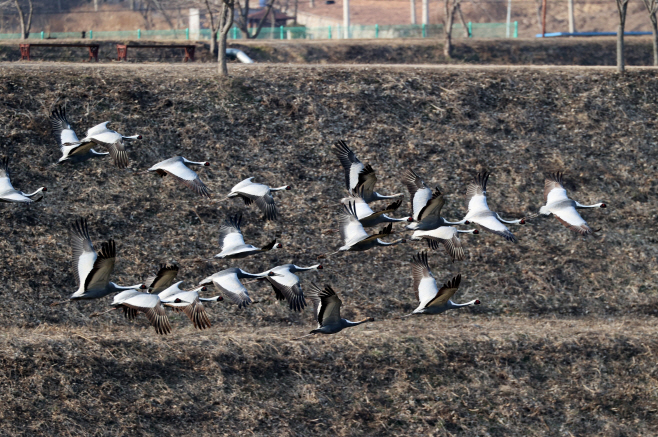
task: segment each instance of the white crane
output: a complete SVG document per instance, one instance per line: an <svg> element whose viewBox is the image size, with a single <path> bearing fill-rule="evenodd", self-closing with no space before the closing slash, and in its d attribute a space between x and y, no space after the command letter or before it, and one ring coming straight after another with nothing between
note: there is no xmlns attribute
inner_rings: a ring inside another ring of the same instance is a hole
<svg viewBox="0 0 658 437"><path fill-rule="evenodd" d="M340 309L342 302L333 289L329 286L325 286L324 290L320 289L317 285L311 284L310 289L307 295L314 305L314 314L318 324L317 328L313 330L307 335L299 338L304 338L316 334L334 334L339 332L345 328L359 325L368 322L374 322L373 318L369 317L360 321L354 322L341 318Z"/></svg>
<svg viewBox="0 0 658 437"><path fill-rule="evenodd" d="M266 185L253 182L254 177L250 177L242 181L233 187L227 197L228 199L238 197L242 199L246 205L256 204L263 213L265 220L276 220L278 215L276 207L271 192L290 190L290 185L272 188Z"/></svg>
<svg viewBox="0 0 658 437"><path fill-rule="evenodd" d="M553 214L564 226L581 235L588 235L599 230L592 230L576 210L576 208L606 208L606 203L598 203L591 205L584 205L570 199L563 185L563 174L558 172L545 179L544 200L546 204L540 208L539 214L546 215Z"/></svg>
<svg viewBox="0 0 658 437"><path fill-rule="evenodd" d="M321 255L320 258L334 254L343 251L362 251L370 249L376 246L391 246L406 242L406 239L399 239L392 242L384 242L379 238L390 235L392 228L392 223L385 227L379 234L368 235L359 221L356 213L354 201L346 205L342 205L343 209L339 216L339 228L342 239L344 243L338 250L327 255Z"/></svg>
<svg viewBox="0 0 658 437"><path fill-rule="evenodd" d="M81 142L66 117L65 107L59 107L52 111L50 118L52 129L52 133L55 137L60 145L60 149L62 153L62 157L58 160L58 164L62 164L66 162L76 163L83 162L93 157L104 156L110 154L107 152L97 152L92 147L96 144L91 141Z"/></svg>
<svg viewBox="0 0 658 437"><path fill-rule="evenodd" d="M280 265L269 270L271 274L266 277L273 289L278 300L287 300L291 311L301 311L306 305L302 288L301 287L299 278L294 272L317 270L323 269L322 265L318 264L308 267L302 267L292 264Z"/></svg>
<svg viewBox="0 0 658 437"><path fill-rule="evenodd" d="M175 156L156 164L147 170L150 172L155 172L162 177L172 175L176 180L189 188L199 195L207 197L211 197L208 189L200 179L196 172L189 168L190 165L197 166L209 166L210 162L199 162L191 161L179 156Z"/></svg>
<svg viewBox="0 0 658 437"><path fill-rule="evenodd" d="M232 267L221 271L206 278L199 283L200 286L214 284L217 289L224 294L240 308L242 308L252 303L247 290L239 279L255 279L264 277L275 274L267 271L257 274L251 274L239 268Z"/></svg>
<svg viewBox="0 0 658 437"><path fill-rule="evenodd" d="M82 299L94 299L103 297L109 294L126 290L142 288L142 284L124 287L109 281L109 278L113 271L116 257L116 249L115 242L111 239L103 243L97 255L94 249L89 234L86 220L81 218L74 223L71 232L71 244L73 251L73 263L78 279L79 287L77 291L70 296L68 301L54 303L50 306L55 306L62 303Z"/></svg>
<svg viewBox="0 0 658 437"><path fill-rule="evenodd" d="M458 289L461 279L461 275L458 275L446 283L439 290L434 276L430 270L426 252L419 252L412 260L412 266L413 288L419 305L409 316L416 314L438 314L446 311L452 309L475 305L479 305L480 301L476 299L462 304L456 304L451 299Z"/></svg>
<svg viewBox="0 0 658 437"><path fill-rule="evenodd" d="M486 187L489 175L486 171L477 174L473 181L467 186L468 211L464 219L482 226L486 230L490 232L501 236L507 240L513 242L517 242L516 238L502 222L498 214L491 211L488 206L486 195ZM509 224L525 224L524 218L518 220L504 221Z"/></svg>
<svg viewBox="0 0 658 437"><path fill-rule="evenodd" d="M459 233L479 234L478 229L466 230L459 230L451 226L441 226L437 228L428 231L422 230L416 230L412 235L411 240L420 240L424 239L428 242L428 246L433 250L437 250L440 243L444 246L446 251L451 257L453 262L457 260L461 261L465 259L463 247L459 238Z"/></svg>
<svg viewBox="0 0 658 437"><path fill-rule="evenodd" d="M4 202L21 203L26 203L37 202L43 199L43 193L36 201L31 199L43 192L47 191L47 187L41 187L33 193L25 193L14 188L10 181L9 158L3 156L0 160L0 203Z"/></svg>
<svg viewBox="0 0 658 437"><path fill-rule="evenodd" d="M242 217L241 213L227 218L220 228L219 235L219 241L221 249L220 253L214 256L215 258L226 259L235 259L244 258L256 254L282 248L281 243L276 243L276 239L261 248L256 247L250 244L245 244L243 236L240 227Z"/></svg>
<svg viewBox="0 0 658 437"><path fill-rule="evenodd" d="M445 204L445 200L443 195L438 188L433 192L424 182L412 169L408 169L403 175L402 181L409 191L412 207L412 223L407 226L407 229L418 230L431 230L442 226L453 225L470 224L466 219L458 222L449 222L440 216L441 210Z"/></svg>
<svg viewBox="0 0 658 437"><path fill-rule="evenodd" d="M200 297L199 296L199 291L208 291L204 285L195 289L187 291L182 291L161 299L164 305L172 308L177 312L182 311L192 322L195 328L200 330L210 328L211 324ZM222 296L215 296L217 297L204 299L206 301L215 301L222 300Z"/></svg>
<svg viewBox="0 0 658 437"><path fill-rule="evenodd" d="M360 186L363 186L363 197L367 204L378 200L402 198L404 196L402 193L386 196L378 193L373 190L377 180L375 172L369 164L365 165L361 163L354 153L343 140L339 140L334 146L333 150L339 159L344 169L346 184L348 192L352 192Z"/></svg>
<svg viewBox="0 0 658 437"><path fill-rule="evenodd" d="M373 227L384 223L407 222L413 219L411 217L397 218L390 217L386 214L392 213L398 209L402 204L402 200L398 200L389 205L381 211L374 212L365 201L363 197L363 186L360 186L347 197L342 199L341 202L344 206L351 202L354 203L356 213L358 219L364 228L367 227Z"/></svg>

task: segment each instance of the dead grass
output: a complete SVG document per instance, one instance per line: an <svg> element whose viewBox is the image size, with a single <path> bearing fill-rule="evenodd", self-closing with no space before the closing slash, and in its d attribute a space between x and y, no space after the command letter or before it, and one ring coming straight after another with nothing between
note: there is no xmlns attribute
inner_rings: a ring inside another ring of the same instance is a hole
<svg viewBox="0 0 658 437"><path fill-rule="evenodd" d="M621 78L611 71L314 68L235 68L233 79L218 81L211 66L110 68L66 65L0 66L0 150L12 157L13 185L25 191L45 184L49 190L42 204L0 206L0 292L7 316L0 319L2 433L9 435L61 434L84 435L218 434L295 435L655 435L656 272L656 128L657 78L654 71L632 71ZM319 234L334 224L335 212L318 208L337 201L344 189L340 166L329 149L337 138L345 138L362 159L377 168L381 193L404 191L397 175L410 166L449 195L444 215L451 220L463 215L465 184L476 170L490 169L489 204L504 216L528 214L541 206L544 173L564 169L569 192L581 202L606 201L610 209L584 212L589 223L604 230L595 238L575 238L553 219L537 220L514 230L520 242L515 246L486 233L466 239L467 262L450 264L442 251L431 254L430 263L439 279L462 273L464 280L456 300L480 299L484 304L457 314L404 321L389 320L413 309L409 259L425 245L415 243L371 252L370 264L353 254L327 259L323 273L302 274L302 282L332 283L343 296L346 318L370 316L387 321L336 336L299 343L289 341L312 327L310 312L291 315L264 284L248 286L260 303L242 311L225 302L210 308L213 329L194 333L185 317L172 315L174 335L159 339L140 321L130 325L117 314L90 321L87 315L106 306L109 299L50 308L48 304L75 291L66 229L79 214L89 217L92 240L116 239L119 257L113 278L119 283L134 283L153 273L158 263L177 261L187 286L231 264L256 272L281 263L314 264L317 255L340 246L336 236ZM281 223L262 225L257 212L237 203L210 204L169 181L135 173L176 154L213 163L199 174L218 199L240 179L254 175L268 184L294 186L276 197L282 213ZM49 132L48 111L64 102L79 134L88 126L110 119L117 131L145 136L129 150L132 169L118 170L103 158L77 166L52 166L60 154ZM217 253L216 231L224 215L243 210L247 240L260 244L277 235L286 250L236 263L192 261Z"/></svg>

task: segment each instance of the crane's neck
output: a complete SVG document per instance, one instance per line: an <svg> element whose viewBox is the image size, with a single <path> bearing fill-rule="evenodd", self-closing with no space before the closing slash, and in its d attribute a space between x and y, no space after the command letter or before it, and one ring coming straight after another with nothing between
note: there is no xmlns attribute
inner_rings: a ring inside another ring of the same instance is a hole
<svg viewBox="0 0 658 437"><path fill-rule="evenodd" d="M284 186L280 187L270 188L270 191L280 191L289 190L292 188L289 186Z"/></svg>
<svg viewBox="0 0 658 437"><path fill-rule="evenodd" d="M476 229L472 229L470 230L457 230L458 233L468 233L472 234L476 233Z"/></svg>
<svg viewBox="0 0 658 437"><path fill-rule="evenodd" d="M344 326L356 326L365 323L369 322L373 322L375 320L372 318L366 318L366 319L359 321L353 322L346 319L342 319Z"/></svg>
<svg viewBox="0 0 658 437"><path fill-rule="evenodd" d="M525 224L525 220L522 218L523 219L513 220L503 220L497 212L496 215L499 221L503 222L501 223L512 224Z"/></svg>
<svg viewBox="0 0 658 437"><path fill-rule="evenodd" d="M459 225L468 224L468 221L464 219L460 221L456 222L452 222L448 221L443 218L442 219L444 224L451 225Z"/></svg>
<svg viewBox="0 0 658 437"><path fill-rule="evenodd" d="M399 193L392 195L387 195L389 196L382 195L377 192L373 192L372 196L370 201L374 201L388 199L397 199L405 196L403 193Z"/></svg>
<svg viewBox="0 0 658 437"><path fill-rule="evenodd" d="M264 272L255 274L249 273L239 268L236 274L240 279L253 279L265 277L269 275L270 271L269 270Z"/></svg>
<svg viewBox="0 0 658 437"><path fill-rule="evenodd" d="M187 160L187 159L183 157L183 162L188 165L204 166L208 166L210 164L207 162L198 162Z"/></svg>
<svg viewBox="0 0 658 437"><path fill-rule="evenodd" d="M584 205L577 202L575 202L575 206L578 208L597 208L604 207L604 205L603 203L599 203L591 205Z"/></svg>
<svg viewBox="0 0 658 437"><path fill-rule="evenodd" d="M127 140L131 140L142 139L142 136L140 135L135 135L131 136L122 136L122 139Z"/></svg>
<svg viewBox="0 0 658 437"><path fill-rule="evenodd" d="M322 266L319 264L308 267L300 267L293 264L291 268L289 270L294 273L295 272L300 271L317 270L317 269Z"/></svg>
<svg viewBox="0 0 658 437"><path fill-rule="evenodd" d="M93 149L90 149L90 153L94 156L102 156L109 155L109 152L98 152Z"/></svg>
<svg viewBox="0 0 658 437"><path fill-rule="evenodd" d="M138 284L130 286L121 286L116 284L112 282L109 282L109 284L113 289L118 291L129 290L139 290L145 288L146 288L144 284Z"/></svg>
<svg viewBox="0 0 658 437"><path fill-rule="evenodd" d="M382 217L386 219L386 221L391 222L408 222L410 217L398 218L394 218L389 216L385 214L382 214Z"/></svg>
<svg viewBox="0 0 658 437"><path fill-rule="evenodd" d="M44 187L39 188L39 189L32 193L26 194L28 193L21 193L26 197L31 198L40 193L46 189L45 187Z"/></svg>
<svg viewBox="0 0 658 437"><path fill-rule="evenodd" d="M216 302L224 299L220 296L213 296L215 297L207 298L201 298L200 296L199 300L202 302Z"/></svg>
<svg viewBox="0 0 658 437"><path fill-rule="evenodd" d="M403 243L406 243L406 239L399 239L392 242L385 242L380 239L375 240L377 241L378 245L385 246L391 246Z"/></svg>
<svg viewBox="0 0 658 437"><path fill-rule="evenodd" d="M448 308L458 308L475 305L480 302L476 299L474 300L460 304L455 303L451 300L450 299L447 303Z"/></svg>

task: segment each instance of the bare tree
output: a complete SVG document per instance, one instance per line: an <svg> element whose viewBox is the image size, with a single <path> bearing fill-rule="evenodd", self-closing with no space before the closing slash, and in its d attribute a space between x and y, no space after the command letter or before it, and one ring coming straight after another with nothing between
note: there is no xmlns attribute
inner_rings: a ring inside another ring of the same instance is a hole
<svg viewBox="0 0 658 437"><path fill-rule="evenodd" d="M235 0L222 0L222 7L219 15L218 26L220 30L219 50L218 51L219 75L224 77L228 76L226 53L227 45L227 35L233 24L234 16Z"/></svg>
<svg viewBox="0 0 658 437"><path fill-rule="evenodd" d="M211 7L209 0L205 0L206 7L210 21L211 38L210 45L211 57L213 58L218 53L217 46L217 38L219 30L222 25L221 20L222 16L218 17L217 23L215 22L213 14L213 7ZM224 6L222 2L222 10ZM221 9L220 12L221 15Z"/></svg>
<svg viewBox="0 0 658 437"><path fill-rule="evenodd" d="M25 14L19 0L14 0L15 7L18 11L21 28L22 39L28 39L31 27L33 14L33 4L32 0L28 0L28 4L29 10L28 15L26 20Z"/></svg>
<svg viewBox="0 0 658 437"><path fill-rule="evenodd" d="M650 20L652 25L653 33L653 54L654 66L658 66L658 26L656 14L658 10L658 0L643 0L648 12Z"/></svg>
<svg viewBox="0 0 658 437"><path fill-rule="evenodd" d="M620 21L617 34L617 69L620 73L624 72L625 68L624 59L624 35L626 15L628 3L628 0L616 0L619 16Z"/></svg>
<svg viewBox="0 0 658 437"><path fill-rule="evenodd" d="M445 0L445 10L444 33L445 38L444 41L444 56L451 58L453 50L452 39L452 28L453 26L455 13L460 6L461 0Z"/></svg>
<svg viewBox="0 0 658 437"><path fill-rule="evenodd" d="M263 26L265 21L273 6L275 0L270 0L266 6L266 11L260 20L258 24L254 33L250 35L249 26L249 0L244 0L244 7L239 0L237 0L238 14L237 24L243 35L247 38L256 38L259 34Z"/></svg>

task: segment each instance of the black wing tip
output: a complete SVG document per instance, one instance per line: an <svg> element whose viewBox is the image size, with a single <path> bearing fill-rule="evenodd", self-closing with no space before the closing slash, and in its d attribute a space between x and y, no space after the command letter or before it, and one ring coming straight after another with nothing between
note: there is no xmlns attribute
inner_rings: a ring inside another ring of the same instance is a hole
<svg viewBox="0 0 658 437"><path fill-rule="evenodd" d="M392 223L389 223L388 225L383 228L382 233L383 235L387 235L391 234L392 230Z"/></svg>
<svg viewBox="0 0 658 437"><path fill-rule="evenodd" d="M72 232L85 239L90 239L88 231L88 223L86 218L82 217L78 217L74 222L72 226Z"/></svg>
<svg viewBox="0 0 658 437"><path fill-rule="evenodd" d="M334 144L335 150L343 154L352 152L350 148L349 148L344 140L340 139L341 140L337 140Z"/></svg>
<svg viewBox="0 0 658 437"><path fill-rule="evenodd" d="M548 180L559 183L561 185L563 185L563 180L564 172L557 171L557 172L552 173L551 172L547 178Z"/></svg>
<svg viewBox="0 0 658 437"><path fill-rule="evenodd" d="M419 251L416 255L412 256L412 263L428 269L429 270L430 268L428 262L428 256L427 251Z"/></svg>
<svg viewBox="0 0 658 437"><path fill-rule="evenodd" d="M9 170L9 156L5 156L7 155L0 157L0 168L4 169L8 174Z"/></svg>
<svg viewBox="0 0 658 437"><path fill-rule="evenodd" d="M262 247L261 246L261 250L266 251L272 250L274 247L277 241L275 238L273 241L269 243Z"/></svg>
<svg viewBox="0 0 658 437"><path fill-rule="evenodd" d="M485 190L486 192L486 187L488 180L489 177L491 173L485 170L486 171L478 172L476 175L474 179L476 184L480 186L484 192Z"/></svg>
<svg viewBox="0 0 658 437"><path fill-rule="evenodd" d="M243 217L242 213L236 213L236 214L228 216L225 220L225 224L229 226L231 226L235 228L239 231L241 230L241 225L242 217Z"/></svg>

